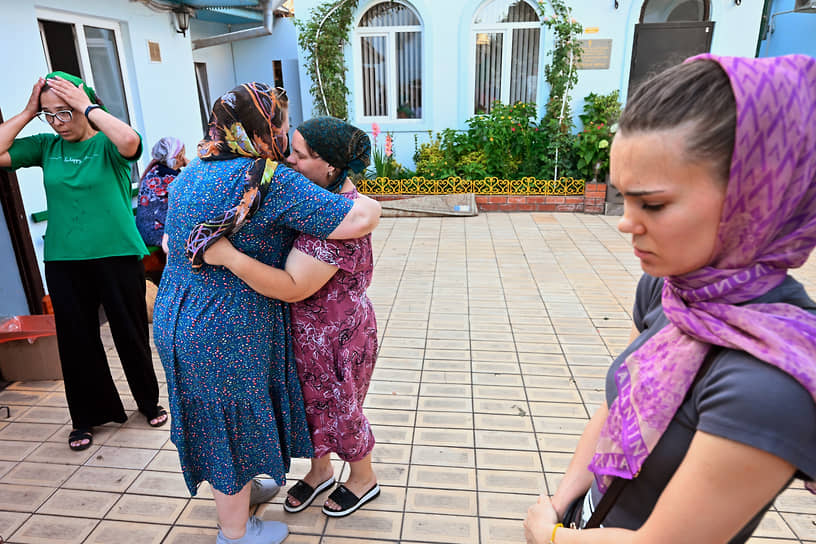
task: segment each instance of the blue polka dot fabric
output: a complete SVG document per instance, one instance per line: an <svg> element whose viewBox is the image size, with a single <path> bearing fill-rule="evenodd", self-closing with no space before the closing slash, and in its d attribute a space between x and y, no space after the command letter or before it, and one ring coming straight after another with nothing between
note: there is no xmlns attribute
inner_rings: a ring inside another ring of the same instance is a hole
<svg viewBox="0 0 816 544"><path fill-rule="evenodd" d="M171 185L166 226L170 249L154 310L154 340L166 374L172 420L171 439L177 447L186 484L193 496L202 480L223 493L235 494L257 474L268 474L283 483L292 457L309 457L313 454L291 342L288 304L258 294L225 268L206 265L194 272L184 253L184 243L194 225L233 206L243 194L244 176L253 160L237 158L223 161L193 161ZM279 166L261 208L230 240L241 251L265 263L282 268L298 231L324 239L338 226L353 204L347 198L325 191L285 166Z"/></svg>

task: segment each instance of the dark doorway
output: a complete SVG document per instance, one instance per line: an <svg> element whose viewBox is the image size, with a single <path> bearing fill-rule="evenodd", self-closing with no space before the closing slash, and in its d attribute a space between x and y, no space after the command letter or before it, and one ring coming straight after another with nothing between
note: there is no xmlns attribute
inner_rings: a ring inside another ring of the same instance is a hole
<svg viewBox="0 0 816 544"><path fill-rule="evenodd" d="M0 205L7 224L9 236L20 279L30 314L39 314L43 313L42 301L45 293L35 252L17 179L13 171L5 171L0 168ZM2 111L0 113L0 124L3 120Z"/></svg>
<svg viewBox="0 0 816 544"><path fill-rule="evenodd" d="M710 21L703 22L641 23L636 25L635 30L628 92L630 96L638 85L653 75L672 66L682 63L688 57L710 51L714 22Z"/></svg>

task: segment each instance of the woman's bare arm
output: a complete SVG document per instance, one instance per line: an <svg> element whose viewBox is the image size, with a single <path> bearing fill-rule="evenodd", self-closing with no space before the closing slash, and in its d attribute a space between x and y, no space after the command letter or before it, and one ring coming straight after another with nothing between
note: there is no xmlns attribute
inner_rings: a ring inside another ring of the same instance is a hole
<svg viewBox="0 0 816 544"><path fill-rule="evenodd" d="M22 130L36 115L39 109L39 96L45 81L41 77L34 85L28 101L23 111L0 124L0 167L11 167L11 158L8 152L12 145L15 139Z"/></svg>
<svg viewBox="0 0 816 544"><path fill-rule="evenodd" d="M290 250L284 270L263 263L239 251L225 238L221 238L205 251L204 259L207 264L225 266L254 290L265 296L288 302L296 302L306 299L319 290L338 271L337 267L318 260L296 249Z"/></svg>
<svg viewBox="0 0 816 544"><path fill-rule="evenodd" d="M328 235L328 239L349 239L358 238L372 232L379 222L381 213L381 205L376 201L362 194L360 194L354 201L353 207L345 217L338 227Z"/></svg>
<svg viewBox="0 0 816 544"><path fill-rule="evenodd" d="M747 445L697 430L683 461L663 492L650 516L638 531L607 528L582 531L558 528L556 540L558 544L651 544L655 543L668 544L726 544L779 492L794 475L795 467L777 456ZM541 504L532 507L524 526L528 531L528 542L539 543L549 542L553 525L546 520L547 505Z"/></svg>

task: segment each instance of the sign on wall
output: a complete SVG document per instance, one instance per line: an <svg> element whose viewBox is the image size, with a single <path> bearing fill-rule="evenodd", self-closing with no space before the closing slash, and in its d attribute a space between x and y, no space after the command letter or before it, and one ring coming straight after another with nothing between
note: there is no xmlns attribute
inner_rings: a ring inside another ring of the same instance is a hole
<svg viewBox="0 0 816 544"><path fill-rule="evenodd" d="M610 63L612 43L612 39L588 39L584 40L580 40L583 50L581 60L578 65L578 69L588 70L595 69L609 69Z"/></svg>

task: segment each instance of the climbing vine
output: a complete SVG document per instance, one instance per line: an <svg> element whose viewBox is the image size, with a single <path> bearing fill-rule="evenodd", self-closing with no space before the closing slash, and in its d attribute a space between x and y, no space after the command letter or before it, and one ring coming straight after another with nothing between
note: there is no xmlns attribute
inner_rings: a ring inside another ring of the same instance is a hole
<svg viewBox="0 0 816 544"><path fill-rule="evenodd" d="M563 171L570 168L571 159L569 151L571 147L572 116L569 93L578 81L577 66L582 56L582 48L579 38L583 30L581 25L571 15L571 9L565 5L565 0L540 0L538 3L543 25L554 33L554 48L550 51L551 61L544 69L545 79L549 85L549 99L540 125L550 137L547 154L549 165L554 171L556 177L559 169ZM548 6L552 9L552 14L548 14Z"/></svg>
<svg viewBox="0 0 816 544"><path fill-rule="evenodd" d="M315 115L330 115L347 120L348 112L347 97L349 93L346 83L347 69L344 56L344 48L347 43L353 20L353 14L360 0L338 0L326 2L317 6L311 11L309 19L305 21L297 20L296 25L299 32L298 43L306 55L306 68L312 82L310 92L313 98Z"/></svg>

